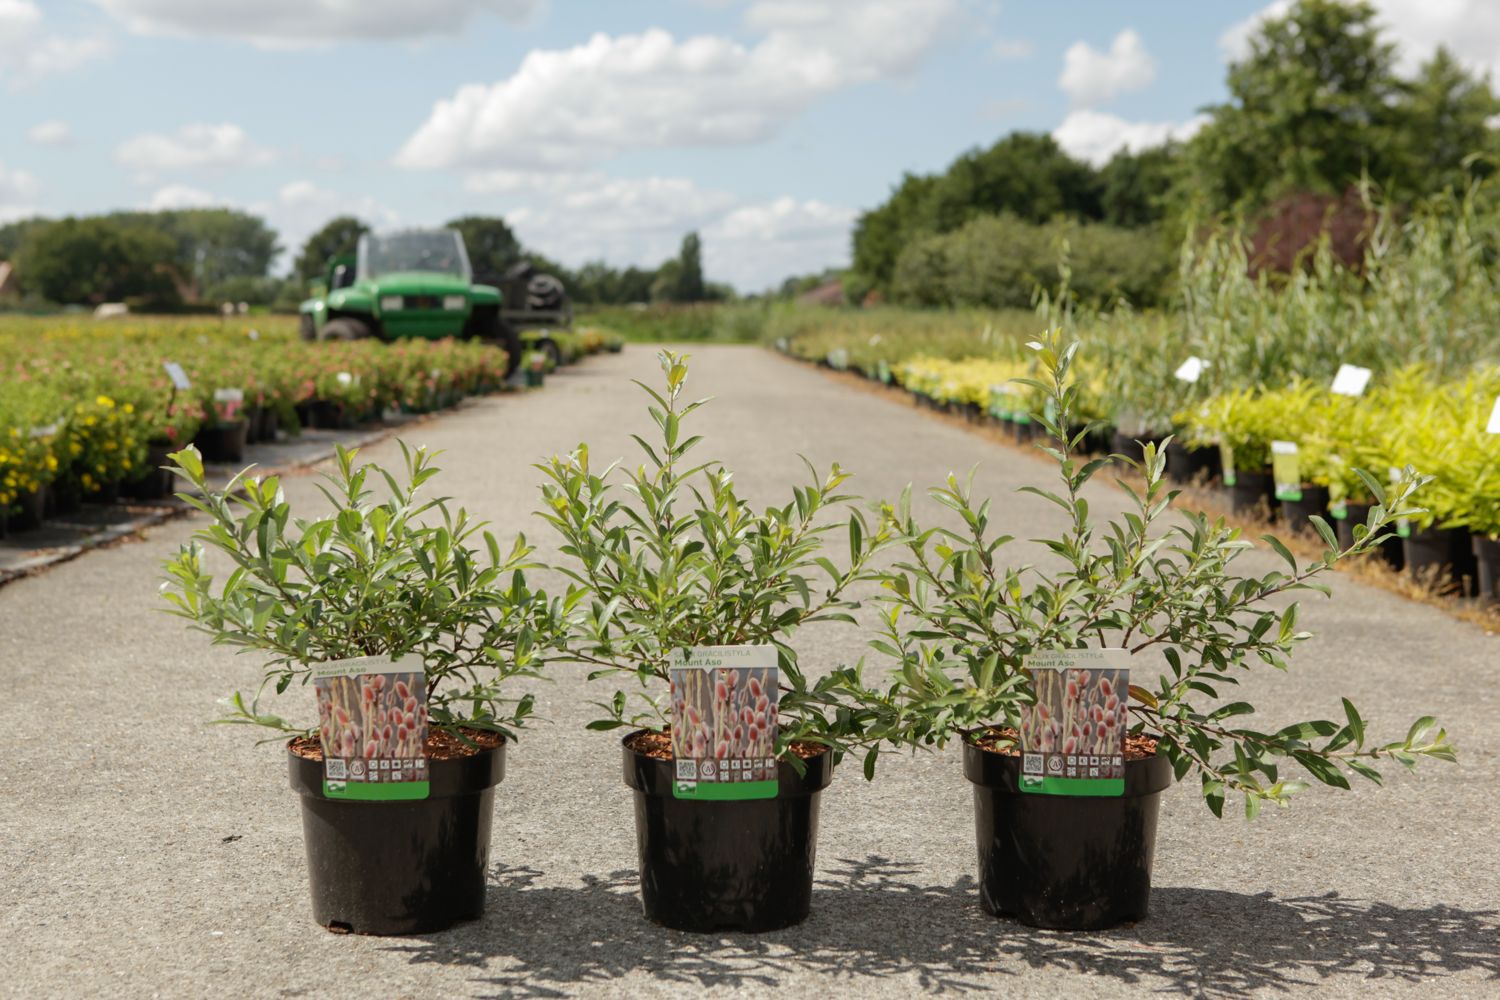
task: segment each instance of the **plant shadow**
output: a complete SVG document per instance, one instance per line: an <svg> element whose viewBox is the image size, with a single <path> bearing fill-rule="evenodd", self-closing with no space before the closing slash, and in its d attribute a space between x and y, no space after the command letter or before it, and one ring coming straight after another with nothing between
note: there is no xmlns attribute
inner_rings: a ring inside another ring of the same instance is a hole
<svg viewBox="0 0 1500 1000"><path fill-rule="evenodd" d="M566 997L635 972L690 988L781 988L789 978L813 976L847 983L900 976L927 993L992 991L997 979L1036 971L1075 972L1172 995L1224 998L1310 987L1337 979L1413 983L1462 973L1480 981L1500 981L1500 911L1443 906L1411 908L1329 894L1296 898L1172 886L1153 890L1151 917L1139 924L1096 933L1041 931L983 913L971 877L947 885L922 884L919 866L871 856L861 860L842 859L817 882L810 919L796 928L765 934L691 934L655 927L642 917L633 870L584 877L578 887L545 886L537 869L496 867L486 917L454 930L391 944L414 963L471 967L484 997Z"/></svg>

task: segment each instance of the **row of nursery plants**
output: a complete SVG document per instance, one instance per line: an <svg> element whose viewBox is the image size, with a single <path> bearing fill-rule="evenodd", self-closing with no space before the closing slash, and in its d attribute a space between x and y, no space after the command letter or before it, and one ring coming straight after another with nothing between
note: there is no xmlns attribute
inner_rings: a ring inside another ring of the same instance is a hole
<svg viewBox="0 0 1500 1000"><path fill-rule="evenodd" d="M1375 215L1360 268L1341 266L1324 240L1292 276L1253 275L1244 240L1233 231L1217 232L1183 246L1178 300L1168 309L1141 314L1120 303L1104 310L1075 303L1066 286L1038 297L1036 317L1015 314L785 311L767 313L766 339L793 356L902 386L935 405L1016 424L1024 436L1045 395L1007 380L1035 372L1022 342L1039 320L1091 344L1075 419L1109 425L1093 442L1099 450L1140 450L1137 441L1170 439L1168 472L1186 481L1201 475L1223 482L1236 509L1261 509L1311 531L1307 513L1328 514L1337 523L1371 504L1369 489L1353 469L1361 466L1379 477L1412 462L1434 476L1427 515L1401 527L1402 538L1385 549L1388 560L1443 583L1500 599L1500 523L1494 486L1500 439L1487 432L1500 369L1500 343L1489 327L1500 306L1500 281L1487 263L1500 254L1500 217L1487 188L1477 187L1463 197L1444 196L1400 216L1387 209ZM1272 443L1295 456L1299 482L1275 484ZM1342 371L1363 377L1355 390L1332 391ZM1225 458L1231 462L1227 479L1219 479Z"/></svg>
<svg viewBox="0 0 1500 1000"><path fill-rule="evenodd" d="M211 460L240 461L245 445L311 427L346 428L393 411L419 414L449 406L466 396L494 391L504 385L508 358L493 346L454 341L346 342L304 343L297 338L294 324L257 318L257 329L227 328L217 321L146 320L117 324L27 318L0 323L0 531L33 527L50 512L64 511L84 500L113 500L121 494L147 499L166 494L171 483L160 474L167 453L194 441ZM566 362L620 343L602 332L582 330L558 336ZM531 360L539 371L545 359L539 352Z"/></svg>
<svg viewBox="0 0 1500 1000"><path fill-rule="evenodd" d="M1036 417L1056 465L1053 484L1029 488L1059 507L1053 565L1043 572L1016 561L989 502L956 477L930 487L925 508L909 494L870 503L851 494L848 469L814 469L784 502L756 510L739 494L732 469L701 456L685 357L663 352L661 384L643 387L653 431L636 461L602 463L586 444L543 461L538 511L560 554L549 567L522 535L509 542L432 492L435 455L403 447L404 467L391 473L341 452L320 513L295 516L277 479L244 476L228 491L209 489L195 449L172 457L206 523L169 564L163 592L175 613L217 642L257 653L267 661L258 695L234 694L224 720L279 732L303 812L315 919L327 927L381 934L429 932L483 912L491 822L506 749L532 717L535 681L578 670L601 688L593 731L622 730L623 776L634 800L644 914L656 924L693 931L764 930L796 924L809 914L821 793L850 757L874 781L883 753L961 743L964 775L974 784L982 903L990 912L1048 928L1099 928L1146 916L1160 796L1176 781L1192 781L1215 815L1238 799L1250 818L1316 782L1335 788L1381 779L1380 767L1454 758L1454 746L1433 718L1419 718L1395 738L1380 739L1348 698L1330 716L1258 726L1234 686L1257 670L1283 668L1306 635L1287 596L1315 588L1331 566L1380 544L1399 519L1424 516L1415 503L1427 479L1408 468L1388 487L1371 478L1375 502L1350 542L1305 565L1268 535L1285 567L1246 575L1238 562L1253 544L1220 520L1174 509L1161 451L1148 443L1139 460L1081 457L1074 346L1035 344L1038 377L1021 386L1046 398ZM793 644L801 629L865 629L870 662L810 670ZM1101 524L1079 494L1118 461L1132 461L1144 478L1124 516ZM270 700L314 687L320 711L283 719ZM561 581L552 593L535 585L540 570Z"/></svg>

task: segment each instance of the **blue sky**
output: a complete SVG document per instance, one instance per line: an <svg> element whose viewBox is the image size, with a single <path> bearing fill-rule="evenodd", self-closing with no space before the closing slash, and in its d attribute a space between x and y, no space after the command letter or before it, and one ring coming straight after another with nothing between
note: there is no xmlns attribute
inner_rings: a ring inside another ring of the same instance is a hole
<svg viewBox="0 0 1500 1000"><path fill-rule="evenodd" d="M853 215L879 202L904 171L938 171L960 152L1017 129L1053 132L1075 154L1100 160L1114 149L1189 133L1201 106L1223 99L1226 58L1266 0L1030 3L971 0L663 0L633 3L523 0L0 0L0 217L224 203L263 214L291 248L335 213L352 211L378 226L435 224L465 212L504 215L529 246L573 264L600 257L616 264L654 264L673 252L684 231L701 230L709 274L748 290L846 259ZM1460 54L1481 67L1493 60L1496 19L1476 0L1438 17L1413 0L1385 0L1381 11L1416 57L1438 41L1459 41Z"/></svg>

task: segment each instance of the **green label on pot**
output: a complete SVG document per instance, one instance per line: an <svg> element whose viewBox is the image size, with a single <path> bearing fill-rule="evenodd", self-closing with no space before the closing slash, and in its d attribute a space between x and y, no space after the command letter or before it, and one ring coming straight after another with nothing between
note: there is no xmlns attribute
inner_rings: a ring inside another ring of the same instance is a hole
<svg viewBox="0 0 1500 1000"><path fill-rule="evenodd" d="M1012 417L1014 388L1008 385L992 385L989 390L990 408L990 414L997 419L1003 421L1009 421Z"/></svg>
<svg viewBox="0 0 1500 1000"><path fill-rule="evenodd" d="M775 798L779 790L778 765L775 756L779 687L776 649L768 645L691 647L677 652L670 667L672 740L675 799L736 800Z"/></svg>
<svg viewBox="0 0 1500 1000"><path fill-rule="evenodd" d="M327 798L378 801L427 799L429 791L426 745L428 730L424 666L420 656L409 655L396 659L374 656L312 664L312 670L319 708L319 734L325 762L323 792Z"/></svg>
<svg viewBox="0 0 1500 1000"><path fill-rule="evenodd" d="M892 373L889 365L886 360L882 359L877 362L877 377L880 382L889 385L892 380Z"/></svg>
<svg viewBox="0 0 1500 1000"><path fill-rule="evenodd" d="M1022 771L1019 786L1022 792L1068 796L1116 797L1124 794L1124 740L1128 728L1129 650L1120 649L1076 649L1033 654L1024 659L1023 667L1029 674L1035 701L1023 708L1021 719Z"/></svg>
<svg viewBox="0 0 1500 1000"><path fill-rule="evenodd" d="M1338 500L1330 502L1329 509L1330 516L1337 520L1346 520L1349 516L1347 500Z"/></svg>
<svg viewBox="0 0 1500 1000"><path fill-rule="evenodd" d="M1237 484L1237 477L1235 469L1233 448L1230 444L1221 442L1219 446L1221 458L1221 470L1222 481L1225 486L1232 487Z"/></svg>
<svg viewBox="0 0 1500 1000"><path fill-rule="evenodd" d="M1276 499L1296 502L1302 499L1299 450L1296 443L1285 441L1271 441L1273 479L1275 486Z"/></svg>

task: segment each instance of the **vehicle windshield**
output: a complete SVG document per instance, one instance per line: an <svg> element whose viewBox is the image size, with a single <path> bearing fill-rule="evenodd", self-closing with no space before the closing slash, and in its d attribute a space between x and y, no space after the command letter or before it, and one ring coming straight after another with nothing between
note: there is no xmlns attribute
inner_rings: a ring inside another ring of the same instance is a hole
<svg viewBox="0 0 1500 1000"><path fill-rule="evenodd" d="M412 230L382 234L366 234L360 238L357 251L357 268L360 279L378 278L383 275L401 272L426 272L446 274L467 281L472 279L471 269L462 240L457 232L450 230Z"/></svg>

